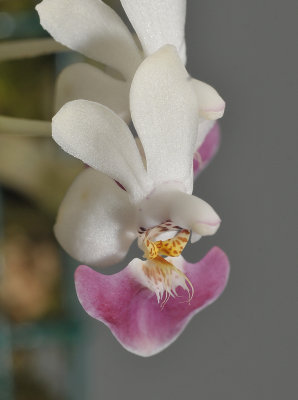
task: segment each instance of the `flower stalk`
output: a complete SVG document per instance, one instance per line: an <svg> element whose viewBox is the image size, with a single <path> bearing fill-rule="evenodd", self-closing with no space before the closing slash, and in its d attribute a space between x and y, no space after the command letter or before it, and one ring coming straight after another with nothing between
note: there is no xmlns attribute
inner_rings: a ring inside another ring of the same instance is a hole
<svg viewBox="0 0 298 400"><path fill-rule="evenodd" d="M45 121L25 119L9 117L0 115L0 135L20 136L27 137L51 137L51 121Z"/></svg>
<svg viewBox="0 0 298 400"><path fill-rule="evenodd" d="M0 62L6 61L33 57L68 51L70 50L51 38L38 38L40 39L17 40L9 41L5 41L0 44Z"/></svg>

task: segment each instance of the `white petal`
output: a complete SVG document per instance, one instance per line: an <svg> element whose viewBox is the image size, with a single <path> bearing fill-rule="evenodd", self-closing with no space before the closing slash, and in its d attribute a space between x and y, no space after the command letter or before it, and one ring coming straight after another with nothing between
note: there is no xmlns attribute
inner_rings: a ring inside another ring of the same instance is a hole
<svg viewBox="0 0 298 400"><path fill-rule="evenodd" d="M138 226L143 227L147 229L161 224L172 217L171 209L171 205L175 196L180 193L184 191L185 187L183 183L179 183L170 181L157 186L139 203L137 216L138 220ZM157 237L159 238L155 240L164 240L164 238ZM176 233L174 229L173 233Z"/></svg>
<svg viewBox="0 0 298 400"><path fill-rule="evenodd" d="M64 105L54 118L52 127L54 140L67 152L94 168L108 175L122 184L128 191L134 199L142 198L147 191L151 188L142 160L134 139L127 125L112 111L100 104L84 100L75 100Z"/></svg>
<svg viewBox="0 0 298 400"><path fill-rule="evenodd" d="M185 44L184 31L186 12L186 0L121 0L122 5L141 42L146 55L150 55L166 44L172 44L176 47L183 62L186 63Z"/></svg>
<svg viewBox="0 0 298 400"><path fill-rule="evenodd" d="M100 0L43 0L36 8L39 14L41 25L59 42L81 53L90 58L108 65L122 72L126 78L131 78L141 59L139 52L131 34L121 19L110 7Z"/></svg>
<svg viewBox="0 0 298 400"><path fill-rule="evenodd" d="M115 263L121 260L126 254L132 242L135 238L134 213L134 209L129 201L127 193L123 190L111 179L105 175L95 170L88 168L79 175L70 188L63 201L60 207L55 228L54 228L57 239L65 250L73 257L78 260L91 266L101 267Z"/></svg>
<svg viewBox="0 0 298 400"><path fill-rule="evenodd" d="M126 121L130 121L129 100L129 83L111 77L99 69L87 63L77 63L71 65L63 70L57 79L56 90L56 110L58 110L68 101L79 99L84 99L97 102L102 104L113 110L117 114Z"/></svg>
<svg viewBox="0 0 298 400"><path fill-rule="evenodd" d="M207 119L212 120L216 120L222 117L224 113L225 107L225 103L224 101L215 89L206 83L192 78L192 83L196 93L198 101L199 111L200 116Z"/></svg>
<svg viewBox="0 0 298 400"><path fill-rule="evenodd" d="M213 235L218 229L221 221L218 215L210 205L200 198L187 194L180 190L172 184L165 184L159 186L139 204L137 211L137 225L147 228L158 225L167 220L171 220L173 224L185 229L191 230L198 235L193 235L193 242L199 240L200 236Z"/></svg>
<svg viewBox="0 0 298 400"><path fill-rule="evenodd" d="M205 201L197 197L180 192L178 192L172 196L169 206L170 210L170 219L176 224L184 228L194 231L197 235L204 236L213 235L218 230L221 221L219 217L212 207ZM197 241L200 236L194 236L192 242Z"/></svg>
<svg viewBox="0 0 298 400"><path fill-rule="evenodd" d="M192 192L193 183L192 178L192 165L198 126L197 99L194 91L189 83L188 75L179 57L177 52L173 46L166 46L147 58L138 69L131 86L130 101L132 119L145 151L148 175L157 183L168 181L176 181L183 182L188 193Z"/></svg>
<svg viewBox="0 0 298 400"><path fill-rule="evenodd" d="M195 243L201 239L201 235L200 235L193 231L191 234L191 238L190 241L192 244Z"/></svg>

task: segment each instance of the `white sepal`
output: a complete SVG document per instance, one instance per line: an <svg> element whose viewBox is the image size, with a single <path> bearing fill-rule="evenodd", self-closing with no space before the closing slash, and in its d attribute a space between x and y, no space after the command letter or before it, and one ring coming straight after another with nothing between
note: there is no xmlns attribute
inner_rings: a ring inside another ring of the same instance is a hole
<svg viewBox="0 0 298 400"><path fill-rule="evenodd" d="M166 44L170 44L175 46L184 64L186 63L186 57L185 36L184 32L186 12L186 0L121 0L122 5L142 44L145 55L150 55Z"/></svg>
<svg viewBox="0 0 298 400"><path fill-rule="evenodd" d="M41 25L53 36L55 40L76 51L77 51L90 58L110 66L119 71L128 79L131 79L141 59L139 51L131 34L125 24L112 8L100 0L44 0L35 7L39 14Z"/></svg>
<svg viewBox="0 0 298 400"><path fill-rule="evenodd" d="M54 229L57 239L65 250L73 257L83 263L96 267L102 267L113 264L120 261L126 254L132 242L136 237L135 214L135 210L129 201L128 195L124 190L120 189L114 181L105 175L95 170L88 168L79 175L69 189L60 207L56 223Z"/></svg>
<svg viewBox="0 0 298 400"><path fill-rule="evenodd" d="M92 167L108 175L123 185L126 189L133 199L139 200L147 192L151 190L151 182L148 178L139 152L133 136L128 127L121 118L117 116L114 112L101 104L84 100L75 100L64 105L53 119L52 129L54 140L61 146L63 150L77 158Z"/></svg>
<svg viewBox="0 0 298 400"><path fill-rule="evenodd" d="M144 149L146 157L148 175L158 184L169 181L183 182L188 193L192 192L193 184L192 165L198 126L197 98L194 91L189 83L189 78L174 46L165 46L152 55L146 58L138 69L133 80L130 93L130 104L132 119Z"/></svg>
<svg viewBox="0 0 298 400"><path fill-rule="evenodd" d="M124 120L127 122L130 120L129 101L129 85L127 82L113 78L98 68L86 63L75 63L65 68L58 77L56 85L56 91L55 108L57 112L65 103L73 100L82 99L98 102L106 106L111 109Z"/></svg>

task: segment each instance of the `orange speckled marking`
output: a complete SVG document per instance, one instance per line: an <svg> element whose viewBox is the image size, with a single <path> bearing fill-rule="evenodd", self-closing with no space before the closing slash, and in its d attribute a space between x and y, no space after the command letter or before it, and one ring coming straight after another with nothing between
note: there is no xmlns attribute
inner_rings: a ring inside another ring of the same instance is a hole
<svg viewBox="0 0 298 400"><path fill-rule="evenodd" d="M189 239L190 233L189 231L184 229L185 230L182 230L173 238L163 241L154 242L158 249L158 254L161 255L176 257L179 256L185 247Z"/></svg>
<svg viewBox="0 0 298 400"><path fill-rule="evenodd" d="M143 242L144 256L150 260L154 259L158 256L170 256L175 257L179 256L185 247L189 239L190 233L187 229L182 229L177 235L170 239L163 241L159 240L154 242L148 239L148 235L146 231L146 233Z"/></svg>
<svg viewBox="0 0 298 400"><path fill-rule="evenodd" d="M159 251L157 246L155 243L148 240L147 240L144 242L145 246L144 251L144 255L147 259L151 260L157 257L158 255L158 251Z"/></svg>

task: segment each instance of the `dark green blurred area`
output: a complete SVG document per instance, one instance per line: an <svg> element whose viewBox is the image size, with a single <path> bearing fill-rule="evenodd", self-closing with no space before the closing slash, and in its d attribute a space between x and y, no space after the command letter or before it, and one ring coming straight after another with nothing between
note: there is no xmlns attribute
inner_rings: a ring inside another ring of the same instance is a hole
<svg viewBox="0 0 298 400"><path fill-rule="evenodd" d="M41 57L19 61L6 62L0 64L0 113L9 116L14 116L37 119L50 119L52 114L52 104L55 74L55 61L53 56ZM47 35L40 25L38 15L34 9L38 1L26 0L2 0L0 3L0 40L11 40L45 36Z"/></svg>
<svg viewBox="0 0 298 400"><path fill-rule="evenodd" d="M13 61L0 64L0 107L1 113L10 116L17 116L21 118L42 119L50 120L52 113L52 107L54 75L54 61L52 56L48 56L35 59L31 59L14 62Z"/></svg>

